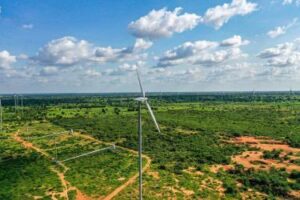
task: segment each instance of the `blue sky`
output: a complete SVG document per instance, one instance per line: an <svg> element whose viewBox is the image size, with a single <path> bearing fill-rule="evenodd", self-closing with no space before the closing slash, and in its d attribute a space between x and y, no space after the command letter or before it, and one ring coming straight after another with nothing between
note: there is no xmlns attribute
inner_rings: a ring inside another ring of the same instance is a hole
<svg viewBox="0 0 300 200"><path fill-rule="evenodd" d="M241 0L211 1L187 0L103 1L46 0L42 1L34 0L0 0L0 93L90 92L129 92L138 90L134 69L139 68L147 91L225 91L264 90L300 90L300 0L275 0L271 1Z"/></svg>

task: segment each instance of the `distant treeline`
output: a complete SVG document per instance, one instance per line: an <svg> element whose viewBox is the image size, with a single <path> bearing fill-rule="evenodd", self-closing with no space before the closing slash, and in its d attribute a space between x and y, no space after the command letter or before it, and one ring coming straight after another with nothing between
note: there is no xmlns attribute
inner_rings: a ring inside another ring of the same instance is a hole
<svg viewBox="0 0 300 200"><path fill-rule="evenodd" d="M190 93L148 93L147 95L149 98L157 103L198 102L271 102L294 101L300 101L300 92L295 92L212 92ZM23 102L24 106L47 106L61 104L85 104L84 108L85 107L89 107L111 105L118 105L127 104L133 103L133 99L139 96L139 93L109 93L105 94L55 94L33 95L22 95ZM0 98L2 99L2 104L6 106L14 106L15 102L14 95L4 95ZM17 104L21 106L21 96L18 97Z"/></svg>

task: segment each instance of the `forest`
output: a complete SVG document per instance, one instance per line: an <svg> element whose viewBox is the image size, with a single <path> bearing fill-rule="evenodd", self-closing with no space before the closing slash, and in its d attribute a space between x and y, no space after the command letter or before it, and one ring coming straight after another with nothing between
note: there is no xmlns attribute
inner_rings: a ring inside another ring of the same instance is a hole
<svg viewBox="0 0 300 200"><path fill-rule="evenodd" d="M142 115L143 123L144 165L149 161L150 166L145 173L144 199L247 199L300 199L300 145L300 93L294 92L217 92L215 93L149 93L149 98L162 132L157 132L145 108L143 108ZM42 199L65 198L76 199L80 192L91 198L103 198L125 182L137 172L137 158L136 154L138 142L137 127L137 103L133 100L138 94L133 93L123 94L65 94L21 95L16 102L14 95L5 95L1 98L3 107L3 129L0 142L0 186L0 199ZM54 163L52 159L61 160L100 148L107 147L114 143L118 148L61 164ZM114 199L137 199L137 182L135 181L118 194ZM265 140L261 143L236 142L247 139ZM241 161L250 159L252 154L258 155L248 165ZM60 174L64 175L67 185L66 187L60 179ZM271 149L272 145L279 145L280 149ZM47 134L60 133L48 138Z"/></svg>

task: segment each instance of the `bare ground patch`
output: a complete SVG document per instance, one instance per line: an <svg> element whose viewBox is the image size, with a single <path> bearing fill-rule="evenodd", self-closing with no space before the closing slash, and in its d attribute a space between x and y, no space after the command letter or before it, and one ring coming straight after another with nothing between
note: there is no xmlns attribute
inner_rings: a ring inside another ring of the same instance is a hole
<svg viewBox="0 0 300 200"><path fill-rule="evenodd" d="M294 148L290 146L282 141L269 138L265 137L257 137L243 136L234 138L227 142L232 144L241 145L247 145L255 150L251 150L245 151L238 155L232 156L231 161L232 159L233 164L225 165L214 165L210 167L210 172L216 173L222 169L226 171L230 170L234 168L234 164L238 164L242 165L245 169L266 170L270 170L270 168L282 169L283 168L288 172L292 172L293 170L300 171L300 165L294 164L293 161L300 159L300 148ZM259 197L264 197L264 194L255 192L248 191L242 194L243 199L255 199ZM268 159L264 157L264 152L270 151L280 150L280 154L277 159ZM293 198L300 199L300 191L292 190L290 194Z"/></svg>
<svg viewBox="0 0 300 200"><path fill-rule="evenodd" d="M289 172L294 171L292 170L300 171L300 166L293 163L293 159L294 160L300 159L299 152L300 152L300 148L293 148L281 141L267 138L265 137L257 137L243 136L241 137L237 137L230 140L229 143L240 145L248 145L253 148L258 150L252 150L246 151L238 155L232 156L233 163L239 164L243 165L246 169L253 168L257 170L268 170L272 167L279 169L284 168ZM280 157L281 158L287 155L287 159L270 159L263 158L263 151L271 151L275 150L281 150ZM214 165L210 167L210 171L217 173L220 169L227 170L233 169L233 165L231 164L229 165Z"/></svg>

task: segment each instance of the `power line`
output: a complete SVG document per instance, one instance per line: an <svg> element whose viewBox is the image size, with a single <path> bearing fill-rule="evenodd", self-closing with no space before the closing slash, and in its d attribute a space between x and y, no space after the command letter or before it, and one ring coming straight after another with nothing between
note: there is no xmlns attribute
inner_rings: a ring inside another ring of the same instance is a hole
<svg viewBox="0 0 300 200"><path fill-rule="evenodd" d="M65 162L76 159L82 157L90 155L97 153L101 151L109 150L110 149L114 149L116 148L115 145L113 145L111 146L95 150L90 152L84 153L80 155L65 159L66 160L58 161L59 162Z"/></svg>

